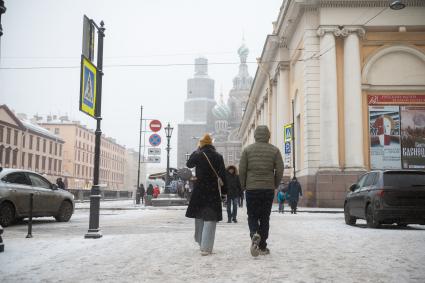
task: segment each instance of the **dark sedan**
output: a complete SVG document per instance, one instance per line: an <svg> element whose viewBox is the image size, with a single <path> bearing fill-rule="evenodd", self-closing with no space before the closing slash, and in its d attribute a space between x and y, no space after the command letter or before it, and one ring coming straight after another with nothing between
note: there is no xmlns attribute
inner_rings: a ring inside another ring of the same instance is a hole
<svg viewBox="0 0 425 283"><path fill-rule="evenodd" d="M34 172L25 170L14 169L0 168L0 225L7 226L11 224L15 221L29 216L30 208L30 194L33 194L33 217L54 216L58 222L66 222L70 220L74 210L74 198L72 194L64 190L60 189L42 176Z"/></svg>
<svg viewBox="0 0 425 283"><path fill-rule="evenodd" d="M425 171L399 170L388 170L386 171L373 171L365 174L360 177L358 183L354 184L350 187L350 191L346 197L344 205L345 222L349 225L354 225L357 219L365 219L369 228L377 228L382 224L396 224L400 226L406 226L410 224L418 224L425 225Z"/></svg>

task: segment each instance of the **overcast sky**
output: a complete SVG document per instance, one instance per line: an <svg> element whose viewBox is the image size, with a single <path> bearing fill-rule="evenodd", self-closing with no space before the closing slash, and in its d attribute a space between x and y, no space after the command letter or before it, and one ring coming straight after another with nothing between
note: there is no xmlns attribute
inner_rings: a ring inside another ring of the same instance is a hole
<svg viewBox="0 0 425 283"><path fill-rule="evenodd" d="M144 117L160 119L164 124L169 121L175 128L183 119L183 107L186 96L186 80L194 75L193 66L149 66L127 67L115 65L136 64L143 65L192 64L195 58L202 55L208 58L210 63L238 62L237 50L241 44L243 35L250 50L248 61L253 62L259 57L267 34L272 32L272 22L276 20L282 0L132 0L111 1L102 0L5 0L7 11L2 17L4 34L1 40L0 105L4 103L17 112L30 115L67 114L71 119L80 120L90 128L95 129L95 121L78 111L80 64L82 32L82 20L84 13L98 23L104 19L106 30L104 49L104 70L102 108L102 131L108 136L115 137L120 144L137 149L140 111L140 105L144 105ZM238 71L238 64L209 65L209 76L215 80L215 93L217 98L222 88L225 97L232 86L232 80ZM171 165L176 165L177 135L173 132ZM254 76L257 64L249 64L249 73ZM3 69L10 67L34 67L34 69ZM38 69L47 66L60 68Z"/></svg>

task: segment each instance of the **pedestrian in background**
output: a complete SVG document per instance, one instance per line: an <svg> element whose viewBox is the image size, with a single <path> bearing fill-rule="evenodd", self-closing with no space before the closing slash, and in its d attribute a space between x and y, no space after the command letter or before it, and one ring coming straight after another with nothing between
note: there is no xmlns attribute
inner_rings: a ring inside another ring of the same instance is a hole
<svg viewBox="0 0 425 283"><path fill-rule="evenodd" d="M146 201L145 205L151 205L153 194L154 189L152 184L149 184L147 189L146 192Z"/></svg>
<svg viewBox="0 0 425 283"><path fill-rule="evenodd" d="M282 188L278 192L277 198L279 206L279 213L284 213L284 205L285 197L285 193Z"/></svg>
<svg viewBox="0 0 425 283"><path fill-rule="evenodd" d="M299 197L302 196L302 189L300 184L295 176L294 176L288 186L288 201L291 207L291 214L296 214L297 210L298 200L299 202Z"/></svg>
<svg viewBox="0 0 425 283"><path fill-rule="evenodd" d="M241 185L245 192L248 217L248 224L250 232L251 242L251 252L252 256L265 255L271 253L267 246L267 241L269 233L269 221L275 192L274 191L280 183L283 173L283 162L281 154L278 148L269 143L270 136L270 132L267 126L258 126L254 133L255 143L248 146L242 152L239 168Z"/></svg>
<svg viewBox="0 0 425 283"><path fill-rule="evenodd" d="M139 187L139 193L141 200L142 205L144 202L145 189L143 184L140 184Z"/></svg>
<svg viewBox="0 0 425 283"><path fill-rule="evenodd" d="M159 196L160 192L159 186L157 185L156 185L153 190L153 198L157 198Z"/></svg>
<svg viewBox="0 0 425 283"><path fill-rule="evenodd" d="M62 178L57 178L56 183L58 187L58 188L63 189L65 189L65 185L63 181L62 182Z"/></svg>
<svg viewBox="0 0 425 283"><path fill-rule="evenodd" d="M232 222L237 223L237 210L239 199L241 192L241 186L238 174L237 173L237 168L232 165L227 167L226 172L227 195L227 209L228 223Z"/></svg>
<svg viewBox="0 0 425 283"><path fill-rule="evenodd" d="M206 134L200 139L198 149L192 153L186 164L188 168L196 167L196 178L188 207L186 213L186 217L191 218L195 218L195 241L200 245L201 255L205 256L211 254L213 249L215 237L216 226L217 222L222 220L222 211L221 202L226 193L226 184L225 167L223 157L218 153L213 145L210 135Z"/></svg>

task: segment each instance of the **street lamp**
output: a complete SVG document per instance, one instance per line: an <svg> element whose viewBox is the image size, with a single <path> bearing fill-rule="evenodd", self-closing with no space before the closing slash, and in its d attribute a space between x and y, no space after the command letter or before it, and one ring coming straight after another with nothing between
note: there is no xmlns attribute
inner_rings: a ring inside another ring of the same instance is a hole
<svg viewBox="0 0 425 283"><path fill-rule="evenodd" d="M168 186L170 182L170 177L169 173L170 167L170 154L169 156L170 150L170 140L172 135L173 129L174 128L170 126L170 122L169 124L168 122L167 127L164 128L166 134L167 142L167 149L166 147L167 153L167 163L166 180L166 186Z"/></svg>
<svg viewBox="0 0 425 283"><path fill-rule="evenodd" d="M390 9L395 10L400 10L406 7L406 3L405 5L401 0L390 0Z"/></svg>

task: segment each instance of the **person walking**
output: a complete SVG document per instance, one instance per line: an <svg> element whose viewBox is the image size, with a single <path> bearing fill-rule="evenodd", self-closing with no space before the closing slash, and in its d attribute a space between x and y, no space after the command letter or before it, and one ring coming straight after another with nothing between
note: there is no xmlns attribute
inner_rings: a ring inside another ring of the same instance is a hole
<svg viewBox="0 0 425 283"><path fill-rule="evenodd" d="M144 202L145 189L143 184L140 184L139 187L139 195L141 196L139 196L141 200L142 205Z"/></svg>
<svg viewBox="0 0 425 283"><path fill-rule="evenodd" d="M158 185L156 185L153 190L153 198L158 198L159 194L160 194L160 190Z"/></svg>
<svg viewBox="0 0 425 283"><path fill-rule="evenodd" d="M255 143L247 146L242 153L239 166L241 186L245 191L248 219L251 241L251 246L250 250L252 256L265 255L271 253L267 246L267 241L269 234L269 222L274 196L274 191L278 186L281 180L283 173L283 160L279 149L269 143L270 136L270 132L267 126L259 125L254 132Z"/></svg>
<svg viewBox="0 0 425 283"><path fill-rule="evenodd" d="M56 184L58 187L59 188L65 190L65 185L63 181L62 182L62 178L57 178L56 183Z"/></svg>
<svg viewBox="0 0 425 283"><path fill-rule="evenodd" d="M149 184L147 189L146 192L146 201L145 205L151 205L152 201L153 193L154 189L152 184Z"/></svg>
<svg viewBox="0 0 425 283"><path fill-rule="evenodd" d="M284 213L284 208L285 194L283 190L281 190L283 189L279 190L277 197L278 202L279 206L279 213Z"/></svg>
<svg viewBox="0 0 425 283"><path fill-rule="evenodd" d="M226 172L223 157L217 152L212 144L212 140L209 134L205 134L200 140L198 149L191 154L186 164L189 169L195 167L196 179L194 182L194 186L188 207L186 213L186 217L195 219L195 241L199 244L202 256L211 255L214 245L216 226L217 222L222 220L222 214L221 199L226 195L227 191L225 174Z"/></svg>
<svg viewBox="0 0 425 283"><path fill-rule="evenodd" d="M291 207L291 214L296 214L297 210L298 200L299 202L299 197L302 196L302 190L301 186L296 177L293 177L291 181L288 186L288 201Z"/></svg>
<svg viewBox="0 0 425 283"><path fill-rule="evenodd" d="M241 186L238 174L237 173L237 168L232 165L227 167L226 172L227 195L227 207L228 223L232 222L237 223L237 210L239 199L241 192ZM233 209L232 211L232 207L233 205Z"/></svg>

